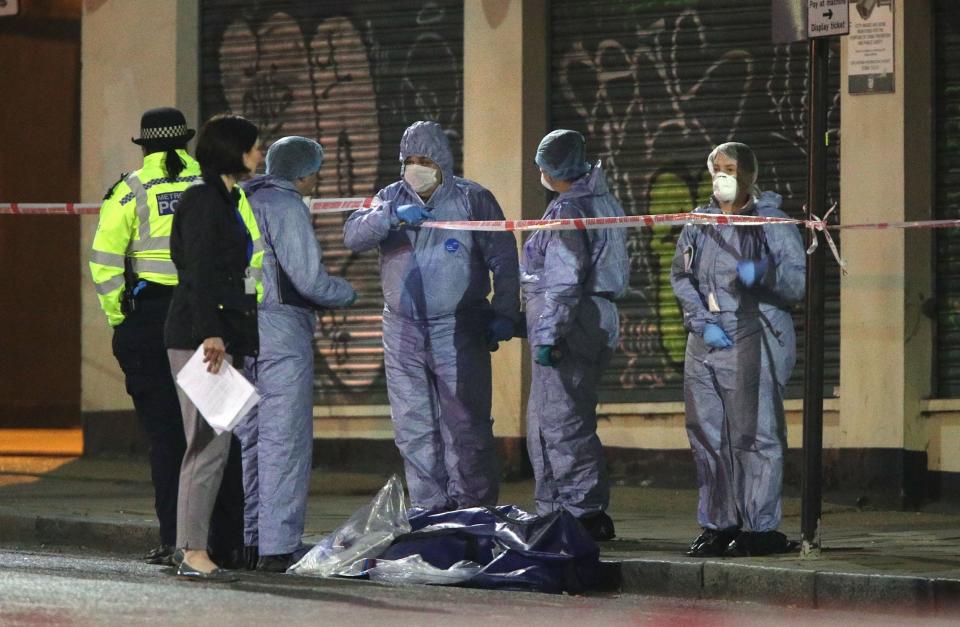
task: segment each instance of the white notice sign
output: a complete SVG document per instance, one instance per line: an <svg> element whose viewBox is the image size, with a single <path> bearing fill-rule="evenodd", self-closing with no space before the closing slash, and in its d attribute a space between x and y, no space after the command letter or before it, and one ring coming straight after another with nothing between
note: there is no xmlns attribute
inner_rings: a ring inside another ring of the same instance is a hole
<svg viewBox="0 0 960 627"><path fill-rule="evenodd" d="M5 16L10 16L17 15L19 7L19 0L0 0L0 17Z"/></svg>
<svg viewBox="0 0 960 627"><path fill-rule="evenodd" d="M806 0L807 4L808 30L808 37L812 38L841 35L846 35L849 31L849 7L848 0Z"/></svg>
<svg viewBox="0 0 960 627"><path fill-rule="evenodd" d="M856 0L856 9L851 16L851 30L849 35L847 68L848 74L848 90L850 94L892 93L894 89L894 0Z"/></svg>

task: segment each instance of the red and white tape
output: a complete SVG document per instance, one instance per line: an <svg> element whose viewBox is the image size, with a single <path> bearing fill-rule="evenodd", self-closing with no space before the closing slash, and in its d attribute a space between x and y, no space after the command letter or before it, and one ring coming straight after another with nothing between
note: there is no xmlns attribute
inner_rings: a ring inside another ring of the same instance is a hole
<svg viewBox="0 0 960 627"><path fill-rule="evenodd" d="M0 215L6 214L23 215L74 215L95 214L99 213L100 204L68 203L0 203Z"/></svg>
<svg viewBox="0 0 960 627"><path fill-rule="evenodd" d="M588 230L610 228L645 227L666 226L694 224L711 224L741 226L777 223L803 225L804 221L787 218L770 218L758 216L739 216L715 214L677 213L679 214L656 214L615 217L575 218L544 220L465 221L427 221L422 223L421 227L452 230L489 231L564 230Z"/></svg>
<svg viewBox="0 0 960 627"><path fill-rule="evenodd" d="M771 217L689 213L633 215L617 217L580 218L545 220L441 221L427 221L421 225L426 228L453 230L484 231L580 230L610 228L649 228L659 226L680 226L689 224L743 226L763 224L786 224L799 226L823 234L838 264L845 272L845 264L828 232L839 230L929 229L960 228L960 219L840 224L827 224L827 218L836 209L836 204L822 219L815 217L810 220ZM67 203L0 203L0 214L35 215L86 215L99 213L99 204ZM326 198L309 201L310 212L315 215L343 213L375 206L377 200L371 196L348 198ZM816 249L818 239L814 238L809 253Z"/></svg>
<svg viewBox="0 0 960 627"><path fill-rule="evenodd" d="M361 197L357 198L328 198L312 200L308 203L312 214L322 214L339 213L372 207L377 199L371 197Z"/></svg>
<svg viewBox="0 0 960 627"><path fill-rule="evenodd" d="M21 215L95 215L99 213L100 205L92 203L0 203L0 215L8 214ZM327 198L310 201L310 209L312 214L328 214L352 211L373 206L375 198L371 197L363 198Z"/></svg>
<svg viewBox="0 0 960 627"><path fill-rule="evenodd" d="M808 228L836 230L871 229L960 228L960 219L842 224L826 224L821 220L809 220L755 216L741 216L717 214L676 213L666 214L632 215L621 217L542 220L464 221L430 221L423 223L423 227L453 230L498 231L553 230L582 230L604 228L650 227L695 224L711 224L741 226L764 224L792 224ZM101 206L95 203L0 203L0 214L33 215L96 215ZM326 214L343 213L374 206L376 199L372 197L357 197L353 198L329 198L310 200L309 205L312 214Z"/></svg>
<svg viewBox="0 0 960 627"><path fill-rule="evenodd" d="M666 214L632 215L621 217L542 220L462 221L430 221L423 223L423 227L453 230L498 231L553 230L582 230L604 228L649 227L694 224L711 224L741 226L764 224L792 224L820 230L943 228L960 228L960 219L842 224L826 224L820 220L804 220L784 218L711 214L676 213ZM100 205L95 203L0 203L0 214L33 215L94 215L99 213ZM329 198L310 200L309 205L312 214L343 213L374 206L376 199L372 197L356 197L352 198Z"/></svg>

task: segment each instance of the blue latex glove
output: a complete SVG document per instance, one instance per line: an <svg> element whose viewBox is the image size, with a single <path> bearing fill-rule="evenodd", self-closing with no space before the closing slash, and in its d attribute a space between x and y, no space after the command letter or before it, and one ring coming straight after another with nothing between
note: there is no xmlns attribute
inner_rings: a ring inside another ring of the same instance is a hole
<svg viewBox="0 0 960 627"><path fill-rule="evenodd" d="M418 226L424 221L430 219L434 219L428 212L428 208L418 205L410 204L400 206L396 210L396 215L399 221L407 224L411 226Z"/></svg>
<svg viewBox="0 0 960 627"><path fill-rule="evenodd" d="M742 260L738 262L737 267L738 275L741 282L744 286L750 288L763 279L769 264L767 258L763 257L762 258L753 260Z"/></svg>
<svg viewBox="0 0 960 627"><path fill-rule="evenodd" d="M708 346L718 349L725 349L733 346L733 342L727 335L722 328L715 324L711 323L705 323L703 330L703 339Z"/></svg>
<svg viewBox="0 0 960 627"><path fill-rule="evenodd" d="M541 366L550 367L556 367L561 357L554 345L541 345L537 347L535 357L535 362Z"/></svg>

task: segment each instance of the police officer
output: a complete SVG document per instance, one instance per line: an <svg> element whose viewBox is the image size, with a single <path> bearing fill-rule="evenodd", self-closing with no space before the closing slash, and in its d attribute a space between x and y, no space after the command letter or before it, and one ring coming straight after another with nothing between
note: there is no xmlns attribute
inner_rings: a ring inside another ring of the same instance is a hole
<svg viewBox="0 0 960 627"><path fill-rule="evenodd" d="M160 545L146 554L143 560L156 564L170 563L176 541L176 513L180 467L186 445L180 407L164 344L163 329L173 288L177 283L177 271L170 258L169 243L173 215L182 192L200 178L200 165L186 153L186 145L196 132L188 128L183 114L175 108L164 107L148 110L142 115L140 137L131 141L143 148L144 160L142 168L124 176L105 194L90 258L91 273L102 309L114 330L112 350L125 376L126 389L147 435L156 512L160 527ZM220 493L211 531L211 550L226 563L242 559L242 517L243 499L239 446L236 442Z"/></svg>

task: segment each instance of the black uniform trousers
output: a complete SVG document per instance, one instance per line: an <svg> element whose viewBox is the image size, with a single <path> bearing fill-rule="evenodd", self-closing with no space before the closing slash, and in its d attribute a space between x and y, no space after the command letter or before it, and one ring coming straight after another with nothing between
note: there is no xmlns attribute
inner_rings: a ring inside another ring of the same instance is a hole
<svg viewBox="0 0 960 627"><path fill-rule="evenodd" d="M159 522L161 544L175 547L179 475L186 444L179 402L164 343L164 326L172 288L149 283L137 297L136 307L114 331L112 346L114 355L124 373L127 392L131 397L139 420L147 435L156 514ZM211 521L209 545L212 556L221 563L241 558L243 545L243 515L244 499L239 439L233 436L230 453Z"/></svg>

